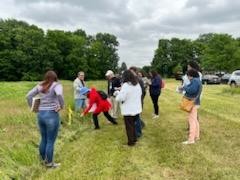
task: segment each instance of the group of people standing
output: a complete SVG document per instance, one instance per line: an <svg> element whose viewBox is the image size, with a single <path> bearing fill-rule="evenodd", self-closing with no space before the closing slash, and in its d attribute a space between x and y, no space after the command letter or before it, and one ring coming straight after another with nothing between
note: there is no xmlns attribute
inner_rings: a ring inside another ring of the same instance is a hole
<svg viewBox="0 0 240 180"><path fill-rule="evenodd" d="M102 112L108 121L117 126L117 121L119 114L119 106L124 119L128 140L128 146L134 146L138 138L142 136L142 129L145 125L145 124L141 117L141 113L142 111L144 98L146 94L147 87L150 86L150 94L152 98L154 106L154 114L153 118L158 118L159 116L158 98L161 92L161 77L155 71L151 72L152 78L148 79L141 74L136 67L132 67L128 70L124 71L121 76L116 76L112 70L108 70L105 75L108 81L107 90L107 94L103 91L99 91L94 88L90 88L86 87L84 82L81 76L79 76L74 80L75 104L75 110L80 111L82 110L81 117L92 111L92 118L96 129L100 129L98 119L98 115ZM86 103L81 103L81 107L79 104L79 100L80 102L84 101ZM83 73L84 72L79 72L79 75Z"/></svg>
<svg viewBox="0 0 240 180"><path fill-rule="evenodd" d="M95 88L88 88L84 80L85 75L82 71L78 73L78 77L74 81L73 85L74 89L75 111L80 112L82 117L91 111L95 129L100 129L98 120L98 116L101 112L113 125L118 125L119 110L119 106L124 120L128 142L126 145L133 146L137 143L138 138L142 136L142 129L145 125L141 115L143 108L145 95L148 88L153 105L154 112L153 115L153 119L159 119L159 108L158 101L163 85L163 81L160 75L153 71L150 72L150 78L146 77L134 67L132 67L122 73L121 78L114 75L113 71L109 70L105 74L108 81L108 86L107 93L104 92ZM38 108L37 118L41 136L41 139L39 147L40 158L43 164L47 167L54 168L59 166L60 164L53 161L54 144L57 137L60 123L59 111L64 108L63 87L59 82L56 73L53 71L48 71L45 75L44 80L27 93L27 100L30 107L32 106L34 97L37 95L41 96L40 104ZM187 141L183 142L185 144L193 144L195 141L200 139L199 132L199 120L197 110L200 104L200 97L202 88L201 83L201 74L198 65L189 63L188 70L186 75L183 79L182 86L178 87L178 92L189 98L193 98L195 105L189 113L188 121L189 127L189 136Z"/></svg>
<svg viewBox="0 0 240 180"><path fill-rule="evenodd" d="M146 90L149 85L150 89L150 94L152 98L154 106L154 114L153 118L159 117L159 112L157 100L161 92L161 77L154 72L153 71L151 81L145 77L142 77L142 73L138 72L137 68L132 67L128 70L124 71L121 77L118 77L114 75L113 71L109 70L105 74L108 81L108 85L107 94L103 91L87 87L84 78L85 74L82 71L78 73L78 77L73 81L75 105L75 111L80 111L82 117L91 111L95 129L99 129L98 115L101 113L114 125L118 124L117 119L119 115L119 106L124 119L128 141L127 145L132 146L136 144L137 140L142 134L142 128L146 125L141 118L141 116L143 105L143 101L146 94ZM40 158L42 163L47 167L52 168L58 167L61 164L53 162L54 145L57 137L60 124L59 111L64 108L63 88L61 84L58 80L57 74L53 71L49 71L45 73L44 80L27 93L27 100L30 108L33 104L34 97L37 95L41 97L40 103L38 109L37 116L41 139L39 147Z"/></svg>

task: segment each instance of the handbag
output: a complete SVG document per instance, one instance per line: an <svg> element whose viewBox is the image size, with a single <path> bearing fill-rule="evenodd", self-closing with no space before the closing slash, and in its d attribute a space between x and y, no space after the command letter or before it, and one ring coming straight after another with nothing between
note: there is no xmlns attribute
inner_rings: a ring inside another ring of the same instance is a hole
<svg viewBox="0 0 240 180"><path fill-rule="evenodd" d="M33 97L31 109L31 111L36 113L40 110L39 109L41 98L41 96L36 96L34 97Z"/></svg>
<svg viewBox="0 0 240 180"><path fill-rule="evenodd" d="M190 99L184 96L183 97L180 104L180 109L184 111L189 112L191 111L194 105L194 99Z"/></svg>

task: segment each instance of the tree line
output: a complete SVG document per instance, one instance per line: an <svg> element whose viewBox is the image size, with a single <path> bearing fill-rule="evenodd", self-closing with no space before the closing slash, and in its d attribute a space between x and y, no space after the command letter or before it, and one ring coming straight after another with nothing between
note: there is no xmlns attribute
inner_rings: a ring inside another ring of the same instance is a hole
<svg viewBox="0 0 240 180"><path fill-rule="evenodd" d="M146 71L150 69L154 69L161 73L162 75L170 77L177 73L185 73L188 61L197 61L201 65L203 72L222 72L222 71L231 73L233 71L240 68L240 38L233 38L230 34L225 34L209 33L200 35L196 40L182 39L175 38L169 39L159 39L158 46L154 53L154 57L151 63L151 66L146 66L142 68Z"/></svg>
<svg viewBox="0 0 240 180"><path fill-rule="evenodd" d="M115 72L120 72L127 68L126 64L123 62L120 68L118 67L119 57L117 52L119 44L116 36L106 33L98 33L95 35L87 35L84 30L78 29L74 31L50 30L45 31L34 25L30 25L26 22L13 19L4 20L0 18L0 81L36 80L40 80L45 72L50 69L55 70L61 79L74 79L78 71L84 71L87 75L87 79L102 79L109 68ZM187 68L187 63L191 60L197 61L201 65L203 72L213 72L220 71L231 72L240 68L240 38L234 38L228 34L209 33L200 35L196 40L174 38L170 39L160 39L157 48L154 53L154 57L150 66L144 66L142 69L147 72L151 70L156 70L162 75L170 77L177 73L184 73Z"/></svg>
<svg viewBox="0 0 240 180"><path fill-rule="evenodd" d="M51 69L57 72L60 79L74 79L77 74L77 72L83 70L89 79L99 79L104 78L105 72L109 69L116 71L118 67L119 56L118 55L117 50L119 43L114 35L106 33L98 33L95 35L87 35L85 31L81 29L72 32L59 30L47 30L46 32L42 29L34 25L30 25L26 22L13 19L4 20L0 18L0 81L7 81L30 80L38 80L42 79L42 76L46 71Z"/></svg>

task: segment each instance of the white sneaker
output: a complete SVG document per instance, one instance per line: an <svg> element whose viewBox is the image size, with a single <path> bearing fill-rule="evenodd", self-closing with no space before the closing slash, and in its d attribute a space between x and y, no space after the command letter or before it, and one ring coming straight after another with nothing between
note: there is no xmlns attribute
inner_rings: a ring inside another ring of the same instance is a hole
<svg viewBox="0 0 240 180"><path fill-rule="evenodd" d="M185 145L193 144L196 142L194 141L185 141L181 143Z"/></svg>
<svg viewBox="0 0 240 180"><path fill-rule="evenodd" d="M46 164L46 167L49 168L56 168L60 166L62 164L58 163L50 163Z"/></svg>
<svg viewBox="0 0 240 180"><path fill-rule="evenodd" d="M152 119L156 119L159 118L159 115L154 115Z"/></svg>

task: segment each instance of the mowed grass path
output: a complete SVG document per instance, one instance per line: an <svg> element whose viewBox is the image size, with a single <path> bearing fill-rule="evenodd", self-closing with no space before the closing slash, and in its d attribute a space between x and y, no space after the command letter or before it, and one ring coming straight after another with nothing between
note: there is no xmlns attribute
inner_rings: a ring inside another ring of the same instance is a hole
<svg viewBox="0 0 240 180"><path fill-rule="evenodd" d="M101 130L95 131L89 117L81 118L75 113L72 125L68 125L67 111L65 109L61 114L63 123L56 143L55 152L55 160L61 163L61 167L53 170L48 170L41 166L38 159L38 150L39 134L36 125L36 119L35 114L30 113L25 100L25 96L28 90L32 88L36 83L27 82L7 83L0 83L0 107L1 111L0 120L0 179L101 179L205 179L240 179L240 108L239 103L240 99L240 95L232 95L227 93L223 93L227 86L204 86L202 105L199 113L201 129L201 140L197 143L193 145L185 146L180 143L187 138L186 124L187 114L179 110L178 106L181 98L181 96L175 92L176 86L180 83L173 80L167 80L166 85L159 100L160 104L160 118L157 120L150 119L153 109L149 96L146 97L144 106L143 119L146 123L146 127L143 131L144 134L135 147L125 147L126 141L125 129L122 118L118 118L119 126L112 126L101 116L100 120ZM64 91L66 106L73 104L72 93L72 82L68 81L61 81L64 85ZM105 89L107 82L88 82L89 86L93 85L101 89Z"/></svg>

